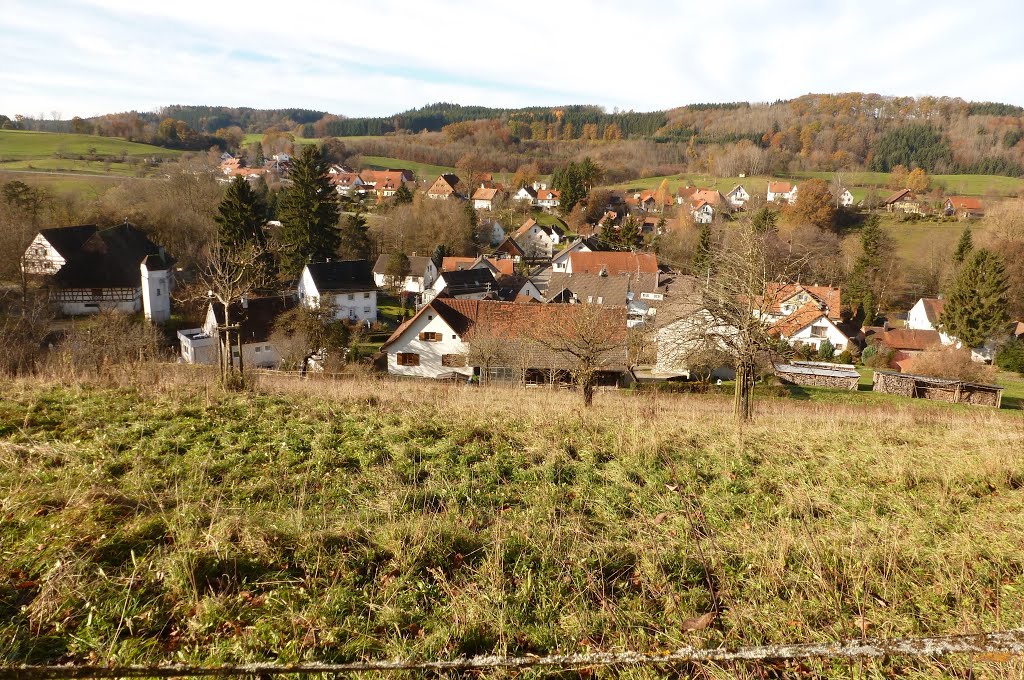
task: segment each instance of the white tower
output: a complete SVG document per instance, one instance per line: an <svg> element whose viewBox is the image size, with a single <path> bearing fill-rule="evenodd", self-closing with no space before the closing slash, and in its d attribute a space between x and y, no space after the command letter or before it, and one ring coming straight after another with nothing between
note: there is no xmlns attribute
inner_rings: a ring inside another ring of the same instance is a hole
<svg viewBox="0 0 1024 680"><path fill-rule="evenodd" d="M159 255L148 255L140 265L143 303L145 318L155 323L162 323L169 320L171 308L170 297L172 281L170 268L163 257Z"/></svg>

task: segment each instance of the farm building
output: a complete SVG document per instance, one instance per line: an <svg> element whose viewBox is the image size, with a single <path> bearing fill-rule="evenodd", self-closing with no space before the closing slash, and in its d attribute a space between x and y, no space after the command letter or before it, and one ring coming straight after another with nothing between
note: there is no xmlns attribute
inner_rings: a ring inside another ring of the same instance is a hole
<svg viewBox="0 0 1024 680"><path fill-rule="evenodd" d="M778 364L774 366L775 374L782 383L804 386L827 387L845 389L853 391L857 390L860 376L853 365L821 362L793 362L789 364Z"/></svg>
<svg viewBox="0 0 1024 680"><path fill-rule="evenodd" d="M873 378L873 391L915 398L920 398L1000 408L1003 388L998 386L903 373L887 371L875 371Z"/></svg>

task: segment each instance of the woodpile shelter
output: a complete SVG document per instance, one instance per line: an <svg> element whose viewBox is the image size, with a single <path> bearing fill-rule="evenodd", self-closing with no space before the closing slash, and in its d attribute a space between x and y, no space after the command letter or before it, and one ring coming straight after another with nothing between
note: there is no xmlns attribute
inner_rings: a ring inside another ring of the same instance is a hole
<svg viewBox="0 0 1024 680"><path fill-rule="evenodd" d="M919 398L1000 408L1003 388L999 386L888 371L875 371L873 379L874 391L914 398Z"/></svg>
<svg viewBox="0 0 1024 680"><path fill-rule="evenodd" d="M778 364L774 366L775 374L782 383L804 386L825 387L843 389L854 391L858 389L858 384L860 376L853 365L822 362L793 362L789 364Z"/></svg>

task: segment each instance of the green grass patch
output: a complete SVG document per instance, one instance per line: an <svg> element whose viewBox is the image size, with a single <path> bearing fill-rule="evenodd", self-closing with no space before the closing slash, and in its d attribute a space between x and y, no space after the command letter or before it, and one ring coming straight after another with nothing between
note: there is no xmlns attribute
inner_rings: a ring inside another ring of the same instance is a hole
<svg viewBox="0 0 1024 680"><path fill-rule="evenodd" d="M223 395L200 384L146 391L6 382L0 408L0 552L0 663L199 663L452 657L480 653L532 654L627 649L650 651L794 641L829 641L862 636L937 635L1022 626L1024 618L1024 420L997 411L900 403L815 405L784 397L758 400L758 419L739 431L728 416L728 396L599 392L594 409L580 410L578 394L557 390L518 390L375 380L328 382L281 379L256 392ZM995 660L908 662L896 657L866 664L867 675L993 674ZM722 602L716 623L701 632L685 631L684 620L711 610ZM843 676L850 668L806 662L816 677Z"/></svg>
<svg viewBox="0 0 1024 680"><path fill-rule="evenodd" d="M88 135L8 130L0 130L0 160L21 160L53 157L55 154L111 156L157 157L172 158L180 155L180 151L144 144L132 142L117 138Z"/></svg>

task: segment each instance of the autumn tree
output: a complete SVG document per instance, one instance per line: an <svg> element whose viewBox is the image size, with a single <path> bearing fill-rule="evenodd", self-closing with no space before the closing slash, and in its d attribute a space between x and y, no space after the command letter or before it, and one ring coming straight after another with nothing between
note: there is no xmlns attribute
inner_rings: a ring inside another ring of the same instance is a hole
<svg viewBox="0 0 1024 680"><path fill-rule="evenodd" d="M290 276L297 276L306 264L312 262L322 262L336 255L340 240L337 228L338 220L338 195L327 176L327 164L315 145L306 145L297 159L293 162L290 177L292 184L284 191L280 201L279 218L282 224L281 243L281 260L283 273Z"/></svg>
<svg viewBox="0 0 1024 680"><path fill-rule="evenodd" d="M916 168L907 176L905 189L906 188L915 193L924 193L930 188L931 180L926 171L922 168Z"/></svg>
<svg viewBox="0 0 1024 680"><path fill-rule="evenodd" d="M973 252L964 262L946 299L939 321L940 328L948 335L959 339L966 347L973 348L981 346L987 341L999 336L1003 331L1008 319L1008 287L1006 271L1001 257L985 249L980 249Z"/></svg>
<svg viewBox="0 0 1024 680"><path fill-rule="evenodd" d="M810 224L822 229L831 229L834 224L836 212L833 198L825 181L820 179L810 179L800 184L795 203L787 208L785 212L787 222L792 225Z"/></svg>
<svg viewBox="0 0 1024 680"><path fill-rule="evenodd" d="M654 198L657 206L659 210L663 210L672 203L672 196L669 188L668 179L664 178L655 191Z"/></svg>

